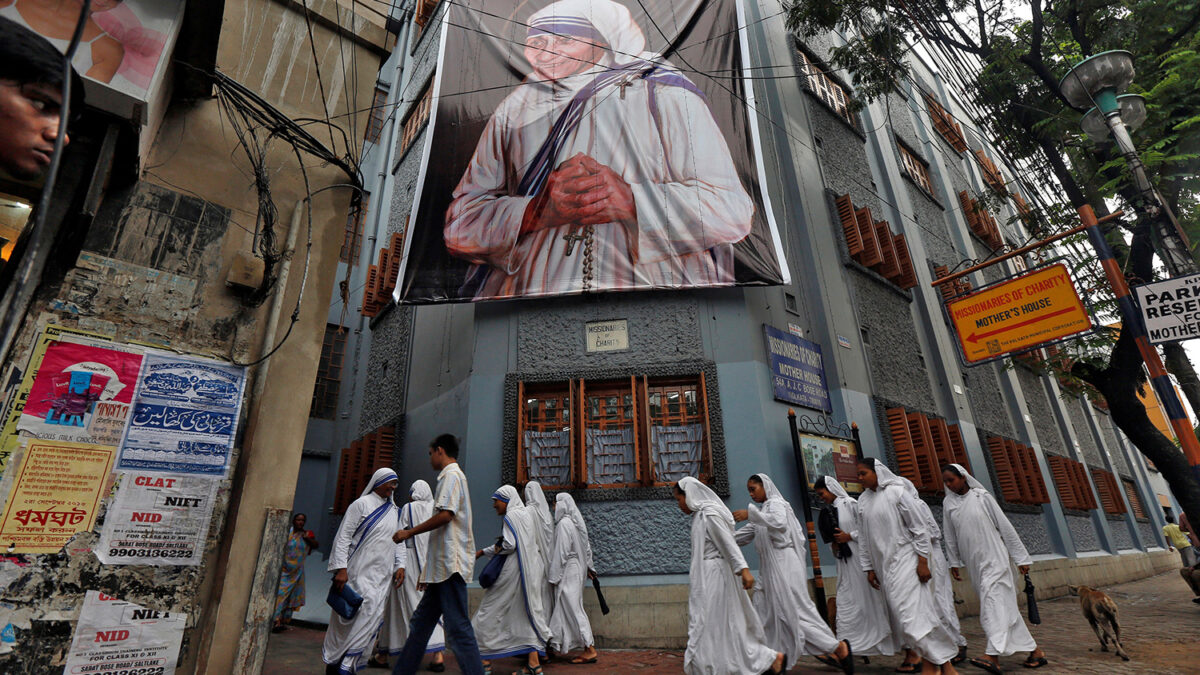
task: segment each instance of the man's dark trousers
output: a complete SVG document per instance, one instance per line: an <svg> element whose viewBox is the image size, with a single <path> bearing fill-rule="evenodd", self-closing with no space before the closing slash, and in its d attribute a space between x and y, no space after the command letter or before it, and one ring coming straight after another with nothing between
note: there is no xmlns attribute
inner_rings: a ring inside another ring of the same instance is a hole
<svg viewBox="0 0 1200 675"><path fill-rule="evenodd" d="M430 638L439 620L442 619L448 646L453 650L461 672L467 675L483 675L482 661L468 613L467 585L460 575L455 574L444 582L428 584L410 622L408 637L393 671L393 675L413 675L418 672Z"/></svg>

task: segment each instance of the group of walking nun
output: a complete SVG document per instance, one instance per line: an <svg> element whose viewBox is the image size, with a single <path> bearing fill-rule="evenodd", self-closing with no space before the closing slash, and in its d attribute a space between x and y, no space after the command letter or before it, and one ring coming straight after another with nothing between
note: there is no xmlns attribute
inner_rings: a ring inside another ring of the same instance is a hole
<svg viewBox="0 0 1200 675"><path fill-rule="evenodd" d="M836 632L823 621L807 591L807 538L793 510L767 474L755 474L746 483L752 500L746 509L731 512L711 489L693 477L680 480L673 489L680 509L692 517L688 644L683 663L686 675L724 675L785 672L806 655L851 674L854 670L853 656L905 654L898 672L957 674L954 664L967 660L965 643L954 607L951 575L958 580L964 567L981 598L981 623L987 638L986 659L970 659L971 664L992 673L1000 673L999 657L1030 651L1022 666L1034 669L1048 664L1020 615L1010 559L1025 575L1032 560L992 495L959 464L947 465L943 474L946 491L943 529L910 481L893 473L880 461L868 458L859 461L858 476L865 489L857 501L833 477L820 477L814 482L815 493L837 513L833 536L838 570ZM753 543L760 558L760 578L755 580L738 548ZM753 603L745 591L754 590Z"/></svg>
<svg viewBox="0 0 1200 675"><path fill-rule="evenodd" d="M350 620L332 612L322 651L328 672L348 675L368 666L388 668L388 656L401 655L395 673L413 672L404 655L412 651L433 655L427 668L435 673L445 671L444 652L449 642L465 672L491 673L491 660L508 657L525 657L525 675L540 675L547 650L563 654L578 649L584 650L571 663L596 663L597 657L590 623L583 607L584 580L595 575L586 524L571 495L558 493L553 513L539 484L527 483L524 501L513 486L502 486L492 496L494 508L503 521L495 545L475 551L475 558L504 558L498 574L485 590L481 604L467 625L456 624L457 641L441 621L427 627L428 637L414 634L414 626L431 622L414 619L424 595L429 561L429 525L439 511L461 512L465 507L465 480L457 503L445 504L448 498L436 499L426 480L412 483L407 502L398 509L391 498L399 479L392 469L378 469L358 500L351 504L339 528L329 562L335 591L349 583L364 601ZM478 671L464 667L467 660L478 663Z"/></svg>

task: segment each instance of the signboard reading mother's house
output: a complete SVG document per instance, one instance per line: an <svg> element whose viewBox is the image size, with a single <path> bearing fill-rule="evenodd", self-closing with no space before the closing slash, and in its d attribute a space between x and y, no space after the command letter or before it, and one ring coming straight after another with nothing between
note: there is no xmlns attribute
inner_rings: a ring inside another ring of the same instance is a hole
<svg viewBox="0 0 1200 675"><path fill-rule="evenodd" d="M820 345L764 324L764 333L773 382L774 399L827 412L832 411L824 371L822 354Z"/></svg>

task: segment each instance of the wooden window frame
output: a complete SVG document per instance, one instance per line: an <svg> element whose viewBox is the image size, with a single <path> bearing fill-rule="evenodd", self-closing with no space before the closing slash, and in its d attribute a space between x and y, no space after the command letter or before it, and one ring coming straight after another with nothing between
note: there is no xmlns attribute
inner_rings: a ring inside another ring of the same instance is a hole
<svg viewBox="0 0 1200 675"><path fill-rule="evenodd" d="M854 261L876 272L903 290L911 289L918 283L905 235L892 233L889 222L874 219L869 207L856 208L847 193L835 198L835 204L849 254Z"/></svg>
<svg viewBox="0 0 1200 675"><path fill-rule="evenodd" d="M908 149L905 145L898 143L897 145L903 167L907 176L925 192L931 197L934 195L934 187L928 169L928 165L914 152Z"/></svg>
<svg viewBox="0 0 1200 675"><path fill-rule="evenodd" d="M958 193L959 202L968 225L972 232L993 249L999 249L1005 244L997 222L990 212L980 207L978 200L971 198L965 190Z"/></svg>
<svg viewBox="0 0 1200 675"><path fill-rule="evenodd" d="M428 24L440 3L440 0L417 0L413 20L422 30Z"/></svg>
<svg viewBox="0 0 1200 675"><path fill-rule="evenodd" d="M953 149L961 154L969 150L960 124L956 122L950 112L931 94L925 92L924 96L927 103L929 114L935 130Z"/></svg>
<svg viewBox="0 0 1200 675"><path fill-rule="evenodd" d="M524 441L524 432L528 423L526 412L526 399L542 392L556 393L561 397L564 391L569 392L570 406L570 485L544 485L548 489L578 489L589 490L669 486L671 482L658 480L650 448L650 428L653 420L649 404L650 394L660 388L695 386L698 409L695 420L703 425L704 433L701 462L697 478L710 484L714 479L711 424L706 377L704 371L693 375L650 377L643 374L601 379L576 378L565 381L545 383L517 381L518 410L516 416L516 481L521 484L530 480ZM630 395L630 421L633 431L635 481L622 483L593 483L588 474L586 431L589 425L588 397L597 394Z"/></svg>
<svg viewBox="0 0 1200 675"><path fill-rule="evenodd" d="M411 147L426 125L430 118L432 109L433 82L437 75L435 71L431 76L416 99L414 104L401 123L401 135L399 155L403 155Z"/></svg>
<svg viewBox="0 0 1200 675"><path fill-rule="evenodd" d="M991 457L996 481L1005 502L1015 504L1038 505L1049 502L1049 496L1038 464L1035 449L1011 439L992 435L987 437L987 449Z"/></svg>
<svg viewBox="0 0 1200 675"><path fill-rule="evenodd" d="M1148 517L1141 500L1135 480L1122 477L1120 481L1133 513L1134 517L1139 520L1147 520Z"/></svg>
<svg viewBox="0 0 1200 675"><path fill-rule="evenodd" d="M852 99L845 86L833 79L823 67L803 50L798 49L804 71L807 88L838 117L849 125L856 131L860 131L857 115L852 111L851 104Z"/></svg>
<svg viewBox="0 0 1200 675"><path fill-rule="evenodd" d="M982 150L975 150L974 154L982 172L984 181L994 190L1002 196L1008 196L1008 191L1006 181L1003 174L992 159Z"/></svg>
<svg viewBox="0 0 1200 675"><path fill-rule="evenodd" d="M327 324L322 345L310 408L310 418L331 420L336 418L342 370L345 363L346 329L338 324Z"/></svg>
<svg viewBox="0 0 1200 675"><path fill-rule="evenodd" d="M1064 508L1083 511L1097 509L1098 505L1090 487L1086 470L1081 463L1066 457L1055 455L1046 455L1060 499Z"/></svg>
<svg viewBox="0 0 1200 675"><path fill-rule="evenodd" d="M1090 471L1098 492L1100 504L1106 514L1115 515L1122 515L1128 511L1123 499L1121 490L1113 473L1103 469L1091 467Z"/></svg>

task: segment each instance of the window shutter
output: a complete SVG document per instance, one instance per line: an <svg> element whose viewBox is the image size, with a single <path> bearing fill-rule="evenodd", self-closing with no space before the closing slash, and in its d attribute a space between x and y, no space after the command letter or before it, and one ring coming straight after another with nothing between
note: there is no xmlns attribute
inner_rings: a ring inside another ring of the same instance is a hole
<svg viewBox="0 0 1200 675"><path fill-rule="evenodd" d="M1047 460L1061 501L1064 508L1073 509L1079 508L1076 502L1076 493L1073 486L1071 473L1066 464L1067 459L1057 456L1048 456Z"/></svg>
<svg viewBox="0 0 1200 675"><path fill-rule="evenodd" d="M1032 447L1026 446L1022 446L1022 456L1023 464L1027 472L1027 480L1029 481L1032 493L1035 497L1036 503L1042 504L1049 503L1050 499L1048 491L1037 460L1036 452Z"/></svg>
<svg viewBox="0 0 1200 675"><path fill-rule="evenodd" d="M703 370L699 376L699 388L701 412L704 422L704 451L703 472L711 482L714 473L710 435L710 423L707 393L706 380Z"/></svg>
<svg viewBox="0 0 1200 675"><path fill-rule="evenodd" d="M894 240L887 222L882 220L874 223L874 230L877 240L881 245L882 260L878 270L881 275L894 282L899 275L900 271Z"/></svg>
<svg viewBox="0 0 1200 675"><path fill-rule="evenodd" d="M987 441L989 450L996 473L996 478L1003 496L1006 501L1014 503L1023 503L1022 496L1018 487L1017 477L1007 443L1002 437L990 436Z"/></svg>
<svg viewBox="0 0 1200 675"><path fill-rule="evenodd" d="M863 208L856 211L855 216L859 233L863 240L864 250L858 261L868 267L874 267L880 264L883 258L882 249L874 231L874 222L869 208Z"/></svg>
<svg viewBox="0 0 1200 675"><path fill-rule="evenodd" d="M1142 519L1147 519L1146 513L1139 497L1135 483L1127 479L1122 479L1122 483L1127 497L1133 511L1135 518Z"/></svg>
<svg viewBox="0 0 1200 675"><path fill-rule="evenodd" d="M576 486L581 489L587 486L586 438L587 419L586 410L585 381L581 378L572 389L574 406L577 422L574 426L572 437L573 449L573 460L575 464Z"/></svg>
<svg viewBox="0 0 1200 675"><path fill-rule="evenodd" d="M896 255L899 272L895 282L900 288L905 290L910 289L916 286L918 282L915 271L907 244L905 235L900 234L893 237L893 244Z"/></svg>
<svg viewBox="0 0 1200 675"><path fill-rule="evenodd" d="M948 426L948 433L950 437L952 454L954 463L958 463L969 470L972 468L968 458L961 430L958 424L952 424Z"/></svg>
<svg viewBox="0 0 1200 675"><path fill-rule="evenodd" d="M886 410L886 415L897 461L898 472L903 476L914 482L918 489L924 487L918 468L917 457L913 441L909 429L906 412L903 408L891 408Z"/></svg>
<svg viewBox="0 0 1200 675"><path fill-rule="evenodd" d="M850 255L856 258L864 252L864 244L860 234L853 204L849 195L845 194L836 199L836 204L844 235Z"/></svg>
<svg viewBox="0 0 1200 675"><path fill-rule="evenodd" d="M928 418L924 414L915 412L907 414L907 419L917 458L917 467L926 491L939 492L943 489L940 473L937 464L938 460L934 446Z"/></svg>

